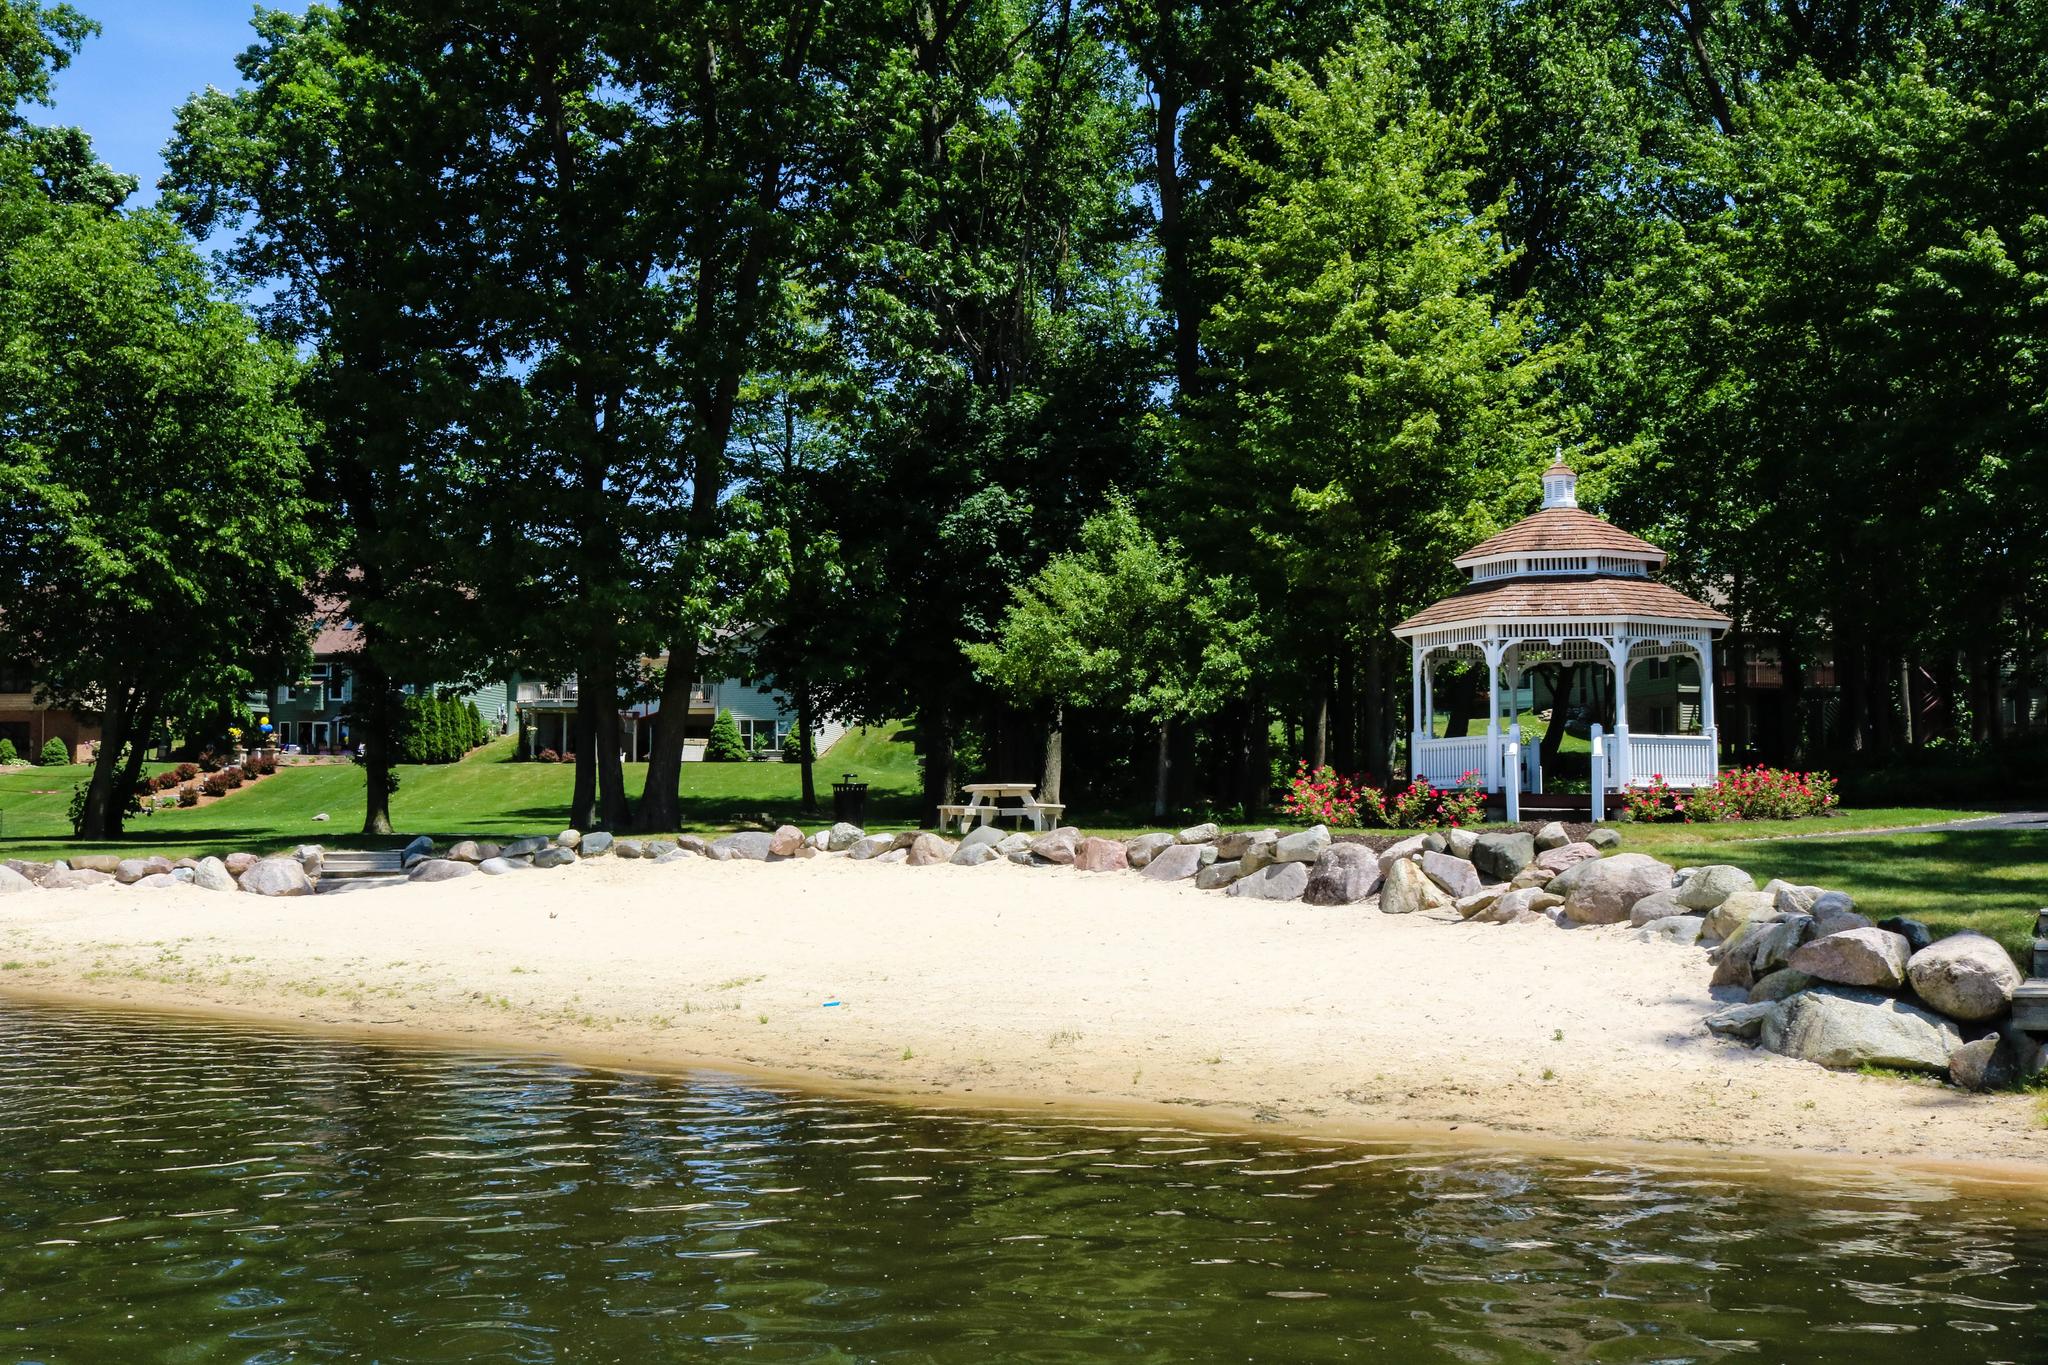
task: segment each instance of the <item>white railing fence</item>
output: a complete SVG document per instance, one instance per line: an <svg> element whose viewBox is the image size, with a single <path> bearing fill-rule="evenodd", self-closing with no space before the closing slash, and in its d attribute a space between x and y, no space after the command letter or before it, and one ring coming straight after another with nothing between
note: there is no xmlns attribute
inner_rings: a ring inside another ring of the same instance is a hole
<svg viewBox="0 0 2048 1365"><path fill-rule="evenodd" d="M1488 737L1482 735L1441 739L1430 738L1411 741L1411 777L1428 781L1433 787L1448 789L1458 787L1467 771L1479 773L1483 779L1489 768L1487 760Z"/></svg>
<svg viewBox="0 0 2048 1365"><path fill-rule="evenodd" d="M1709 735L1679 736L1631 735L1629 741L1627 782L1631 785L1645 785L1660 776L1666 784L1676 787L1709 786L1718 778L1715 736Z"/></svg>

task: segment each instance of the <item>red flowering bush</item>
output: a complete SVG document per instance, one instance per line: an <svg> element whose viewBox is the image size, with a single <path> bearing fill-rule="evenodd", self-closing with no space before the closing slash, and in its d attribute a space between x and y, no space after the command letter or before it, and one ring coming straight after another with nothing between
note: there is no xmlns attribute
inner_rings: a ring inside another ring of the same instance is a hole
<svg viewBox="0 0 2048 1365"><path fill-rule="evenodd" d="M1361 788L1359 794L1361 810L1370 824L1388 828L1457 827L1479 823L1485 802L1478 771L1468 771L1461 775L1459 787L1439 790L1425 780L1414 781L1405 790Z"/></svg>
<svg viewBox="0 0 2048 1365"><path fill-rule="evenodd" d="M1359 822L1360 790L1351 780L1338 775L1327 764L1310 771L1305 761L1298 761L1296 772L1289 781L1281 804L1287 814L1297 820L1337 827L1355 827Z"/></svg>
<svg viewBox="0 0 2048 1365"><path fill-rule="evenodd" d="M1836 780L1830 773L1781 770L1759 766L1729 770L1714 785L1685 792L1671 787L1659 773L1648 785L1623 792L1623 805L1631 818L1646 822L1675 821L1694 822L1795 819L1829 814L1839 803Z"/></svg>

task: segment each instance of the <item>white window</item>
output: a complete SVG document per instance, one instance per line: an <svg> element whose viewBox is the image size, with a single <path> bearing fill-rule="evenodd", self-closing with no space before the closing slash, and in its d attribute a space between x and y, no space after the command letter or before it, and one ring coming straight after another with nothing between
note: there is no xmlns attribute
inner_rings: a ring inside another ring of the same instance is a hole
<svg viewBox="0 0 2048 1365"><path fill-rule="evenodd" d="M752 718L740 718L737 723L743 742L751 753L767 749L779 750L793 726L790 721Z"/></svg>

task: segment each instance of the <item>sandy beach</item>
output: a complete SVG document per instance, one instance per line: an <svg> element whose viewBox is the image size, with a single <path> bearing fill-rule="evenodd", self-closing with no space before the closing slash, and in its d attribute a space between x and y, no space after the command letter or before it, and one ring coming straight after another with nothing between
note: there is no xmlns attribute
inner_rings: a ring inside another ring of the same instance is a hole
<svg viewBox="0 0 2048 1365"><path fill-rule="evenodd" d="M777 864L592 860L572 869L287 901L182 888L24 893L0 900L0 991L152 1009L214 1013L332 1032L418 1036L635 1068L753 1070L848 1094L954 1097L965 1103L1162 1104L1193 1117L1321 1131L1479 1136L1588 1153L1643 1142L1777 1154L1904 1159L1916 1163L2037 1163L2048 1180L2048 1137L2026 1097L1968 1095L1936 1084L1835 1073L1709 1037L1700 1022L1714 1007L1702 950L1633 942L1625 928L1478 925L1239 900L1130 876L1004 866L909 868L831 859Z"/></svg>

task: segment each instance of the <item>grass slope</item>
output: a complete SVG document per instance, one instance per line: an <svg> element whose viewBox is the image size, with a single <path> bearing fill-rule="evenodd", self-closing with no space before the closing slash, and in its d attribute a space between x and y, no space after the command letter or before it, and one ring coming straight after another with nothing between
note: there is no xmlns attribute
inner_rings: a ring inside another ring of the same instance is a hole
<svg viewBox="0 0 2048 1365"><path fill-rule="evenodd" d="M243 849L269 851L304 842L363 847L400 843L421 832L439 839L554 833L565 824L574 778L573 765L514 762L509 738L485 747L456 764L401 767L391 815L403 834L382 840L358 836L363 806L363 772L352 764L297 765L202 808L164 811L130 821L130 833L117 843L83 844L71 839L65 815L73 786L90 774L83 765L0 773L0 858L42 858L88 852L162 852L172 856ZM799 767L783 763L693 764L683 765L682 800L686 831L711 831L761 817L816 825L822 816L801 812ZM908 731L893 725L852 731L819 760L816 771L821 804L829 815L832 782L850 770L870 785L868 816L877 823L906 822L915 818L919 782ZM626 766L627 789L637 798L645 780L645 764Z"/></svg>

